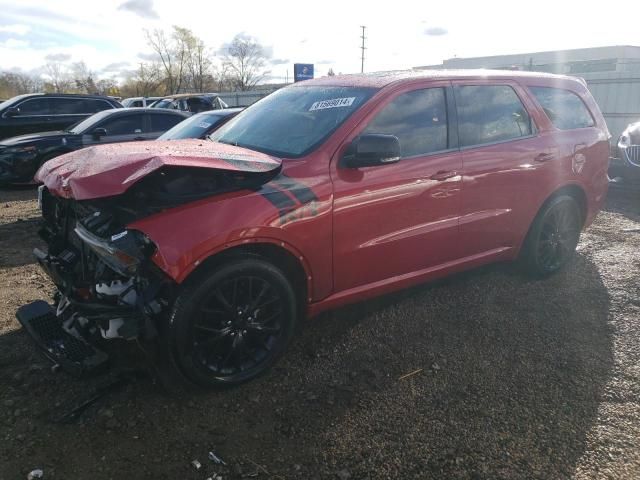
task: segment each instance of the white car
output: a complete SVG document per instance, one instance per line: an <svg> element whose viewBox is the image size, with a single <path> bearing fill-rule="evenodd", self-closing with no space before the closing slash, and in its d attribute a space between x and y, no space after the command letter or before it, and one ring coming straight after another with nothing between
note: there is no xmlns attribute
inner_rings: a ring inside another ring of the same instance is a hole
<svg viewBox="0 0 640 480"><path fill-rule="evenodd" d="M163 97L131 97L123 100L121 102L122 105L127 108L136 107L149 107L153 103Z"/></svg>

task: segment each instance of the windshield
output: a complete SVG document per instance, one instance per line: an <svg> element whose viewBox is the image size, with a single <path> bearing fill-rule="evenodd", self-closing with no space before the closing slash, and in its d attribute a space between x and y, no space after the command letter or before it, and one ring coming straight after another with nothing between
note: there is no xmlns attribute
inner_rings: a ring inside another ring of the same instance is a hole
<svg viewBox="0 0 640 480"><path fill-rule="evenodd" d="M280 90L270 95L252 106L210 136L212 140L235 145L282 157L296 158L305 155L315 148L343 123L347 118L375 93L376 89L347 87L295 87Z"/></svg>
<svg viewBox="0 0 640 480"><path fill-rule="evenodd" d="M164 99L153 103L151 106L153 108L175 108L173 104L173 99Z"/></svg>
<svg viewBox="0 0 640 480"><path fill-rule="evenodd" d="M158 140L172 140L194 138L201 138L222 122L230 118L234 114L227 114L208 112L204 112L190 117L176 125L158 138Z"/></svg>
<svg viewBox="0 0 640 480"><path fill-rule="evenodd" d="M65 130L66 131L76 134L81 134L88 130L92 128L99 122L108 116L112 114L112 110L107 110L94 114L79 122Z"/></svg>
<svg viewBox="0 0 640 480"><path fill-rule="evenodd" d="M125 108L129 107L137 101L140 101L141 99L142 98L137 98L133 97L135 98L130 98L124 99L121 103Z"/></svg>

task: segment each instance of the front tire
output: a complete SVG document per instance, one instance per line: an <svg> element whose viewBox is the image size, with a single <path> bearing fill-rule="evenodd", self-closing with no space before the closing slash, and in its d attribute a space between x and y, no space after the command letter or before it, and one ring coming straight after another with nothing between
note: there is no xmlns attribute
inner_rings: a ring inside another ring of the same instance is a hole
<svg viewBox="0 0 640 480"><path fill-rule="evenodd" d="M263 373L279 358L292 338L297 320L298 312L294 290L282 271L260 257L247 256L229 260L225 263L197 276L177 298L169 321L167 340L173 363L187 379L203 387L215 387L236 385L252 379Z"/></svg>
<svg viewBox="0 0 640 480"><path fill-rule="evenodd" d="M545 277L555 273L565 266L575 252L582 227L582 217L579 206L573 197L566 195L560 195L547 202L534 221L525 240L521 258L527 272L536 277Z"/></svg>

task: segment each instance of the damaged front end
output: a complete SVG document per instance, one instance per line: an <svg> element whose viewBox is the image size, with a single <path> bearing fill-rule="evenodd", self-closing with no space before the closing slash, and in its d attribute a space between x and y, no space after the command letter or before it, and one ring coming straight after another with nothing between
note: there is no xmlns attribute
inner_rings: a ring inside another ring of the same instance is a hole
<svg viewBox="0 0 640 480"><path fill-rule="evenodd" d="M106 364L107 356L99 348L107 339L148 339L156 336L157 317L167 309L172 283L150 260L156 247L143 233L125 228L127 214L118 210L116 204L110 205L108 201L84 202L52 196L44 187L40 187L39 198L44 220L40 235L48 245L47 252L36 248L33 255L57 287L53 307L42 300L22 307L17 312L18 319L50 359L75 374L82 374Z"/></svg>
<svg viewBox="0 0 640 480"><path fill-rule="evenodd" d="M67 154L45 163L35 176L36 180L44 184L39 190L39 201L44 222L40 234L47 244L46 251L35 249L35 257L57 287L53 305L40 301L21 307L16 314L21 323L51 359L74 373L83 373L105 364L108 356L100 350L108 340L145 340L154 338L173 304L178 285L155 262L157 247L143 232L130 227L142 219L182 205L218 195L254 191L277 176L282 168L280 159L234 146L198 140L164 142L140 142L92 147ZM160 215L155 220L168 230L176 227L164 223ZM166 250L178 247L163 245Z"/></svg>

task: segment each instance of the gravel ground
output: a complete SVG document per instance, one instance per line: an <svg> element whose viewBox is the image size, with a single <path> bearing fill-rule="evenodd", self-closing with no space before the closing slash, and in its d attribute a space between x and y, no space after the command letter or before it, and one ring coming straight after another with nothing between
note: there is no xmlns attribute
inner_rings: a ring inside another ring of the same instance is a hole
<svg viewBox="0 0 640 480"><path fill-rule="evenodd" d="M13 318L17 306L49 295L52 286L33 263L29 252L36 244L37 212L33 190L0 191L0 443L0 480L22 479L34 468L44 468L46 479L205 479L215 471L226 478L323 479L469 478L474 479L640 478L640 234L622 230L640 227L640 194L636 191L611 191L607 207L583 236L576 259L564 272L544 281L530 281L509 265L492 266L327 314L309 322L286 356L269 374L240 388L219 392L183 395L168 392L143 370L121 388L105 396L70 424L59 423L58 418L112 380L113 373L81 381L52 372ZM211 448L229 464L224 468L206 460ZM139 355L125 350L133 365L144 365ZM189 464L196 458L204 465L198 471Z"/></svg>

